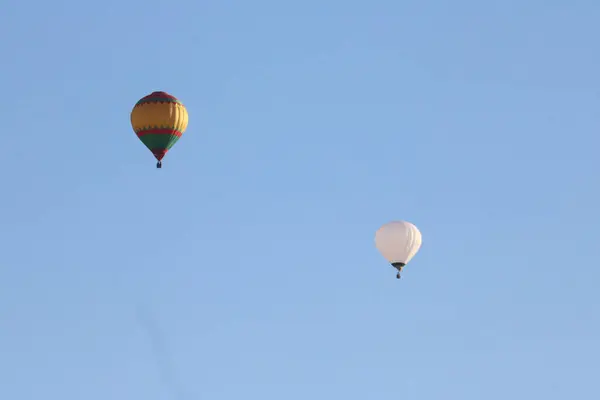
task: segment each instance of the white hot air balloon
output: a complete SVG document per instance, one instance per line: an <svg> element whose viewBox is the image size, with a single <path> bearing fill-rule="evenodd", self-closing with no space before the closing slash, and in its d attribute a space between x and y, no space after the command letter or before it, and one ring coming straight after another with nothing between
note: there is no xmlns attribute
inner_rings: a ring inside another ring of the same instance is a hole
<svg viewBox="0 0 600 400"><path fill-rule="evenodd" d="M403 221L393 221L384 225L376 232L375 239L375 244L380 253L386 258L391 265L398 270L397 278L400 279L400 273L402 269L415 255L419 251L422 241L422 237L420 232L416 226L409 222Z"/></svg>

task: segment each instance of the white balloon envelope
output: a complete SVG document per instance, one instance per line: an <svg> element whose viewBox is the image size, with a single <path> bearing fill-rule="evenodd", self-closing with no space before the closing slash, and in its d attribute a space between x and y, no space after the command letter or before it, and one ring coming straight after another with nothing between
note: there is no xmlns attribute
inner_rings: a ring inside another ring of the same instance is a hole
<svg viewBox="0 0 600 400"><path fill-rule="evenodd" d="M400 278L400 273L402 269L415 255L419 251L422 241L421 233L415 225L409 222L403 221L392 221L380 227L375 236L375 245L380 252L394 268L398 269L397 278Z"/></svg>

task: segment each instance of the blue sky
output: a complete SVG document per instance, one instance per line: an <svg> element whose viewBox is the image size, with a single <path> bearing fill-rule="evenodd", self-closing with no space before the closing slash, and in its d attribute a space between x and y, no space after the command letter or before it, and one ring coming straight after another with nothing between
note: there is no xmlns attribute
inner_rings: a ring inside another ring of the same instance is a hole
<svg viewBox="0 0 600 400"><path fill-rule="evenodd" d="M16 2L2 2L0 64L3 153L0 172L4 190L0 199L0 398L20 400L86 400L373 399L597 399L600 349L599 270L598 114L600 5L597 1L313 1L192 1ZM181 98L191 115L189 129L164 160L162 171L131 130L128 113L139 98L158 89ZM379 226L395 218L414 222L423 232L423 248L406 268L401 282L375 249L372 237ZM136 316L141 308L158 327L151 333ZM153 352L149 332L165 342L164 355ZM176 383L165 382L164 375L173 374Z"/></svg>

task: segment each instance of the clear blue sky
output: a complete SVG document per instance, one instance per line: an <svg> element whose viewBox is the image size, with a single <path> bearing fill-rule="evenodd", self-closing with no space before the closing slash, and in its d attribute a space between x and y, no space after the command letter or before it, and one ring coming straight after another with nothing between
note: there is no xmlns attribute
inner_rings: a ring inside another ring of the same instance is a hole
<svg viewBox="0 0 600 400"><path fill-rule="evenodd" d="M0 21L2 140L0 218L0 399L13 400L165 400L298 399L395 400L598 399L600 368L599 170L600 4L597 0L429 1L158 1L7 1L2 3ZM190 127L157 170L152 155L132 133L128 113L139 98L158 89L179 97L189 110ZM399 280L373 246L374 233L381 224L396 219L412 221L423 231L423 246ZM161 329L171 365L159 364L175 376L181 395L163 379L147 333L136 318L136 307L144 307Z"/></svg>

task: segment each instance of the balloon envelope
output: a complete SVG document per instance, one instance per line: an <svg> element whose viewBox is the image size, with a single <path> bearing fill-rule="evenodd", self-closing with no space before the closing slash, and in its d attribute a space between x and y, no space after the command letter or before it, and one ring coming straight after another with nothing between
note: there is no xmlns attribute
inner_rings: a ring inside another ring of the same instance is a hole
<svg viewBox="0 0 600 400"><path fill-rule="evenodd" d="M407 264L420 249L422 241L422 237L420 232L416 226L409 222L403 221L394 221L384 225L376 232L375 239L375 243L377 248L380 252L391 264L398 263Z"/></svg>
<svg viewBox="0 0 600 400"><path fill-rule="evenodd" d="M134 107L131 113L131 122L133 130L145 146L152 152L156 159L160 162L165 155L179 139L186 130L188 123L188 114L186 108L177 98L164 92L157 91L150 94L139 100Z"/></svg>

